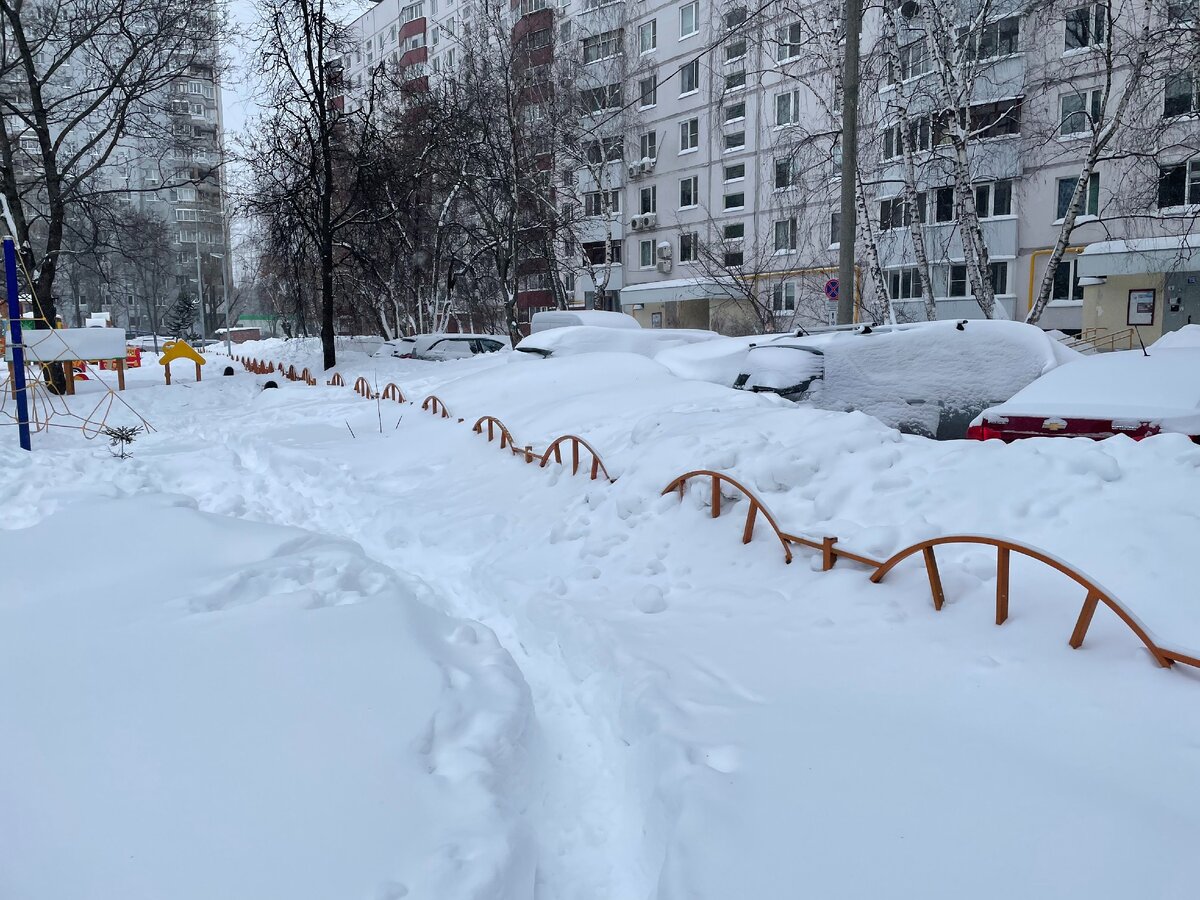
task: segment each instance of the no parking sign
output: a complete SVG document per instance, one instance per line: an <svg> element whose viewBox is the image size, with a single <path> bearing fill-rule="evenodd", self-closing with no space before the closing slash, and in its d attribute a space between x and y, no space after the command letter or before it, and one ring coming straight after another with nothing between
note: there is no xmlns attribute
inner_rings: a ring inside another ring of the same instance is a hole
<svg viewBox="0 0 1200 900"><path fill-rule="evenodd" d="M837 301L839 296L839 279L835 278L831 278L824 284L824 292L828 299L832 301Z"/></svg>

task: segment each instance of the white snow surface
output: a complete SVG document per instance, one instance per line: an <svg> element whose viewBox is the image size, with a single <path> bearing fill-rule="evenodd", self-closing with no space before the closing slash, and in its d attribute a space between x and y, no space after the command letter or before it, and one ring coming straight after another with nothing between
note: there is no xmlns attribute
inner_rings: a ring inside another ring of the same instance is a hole
<svg viewBox="0 0 1200 900"><path fill-rule="evenodd" d="M1176 330L1167 332L1152 344L1150 349L1172 349L1191 348L1200 349L1200 324L1187 324Z"/></svg>
<svg viewBox="0 0 1200 900"><path fill-rule="evenodd" d="M1189 434L1200 434L1200 348L1157 348L1147 355L1140 350L1110 352L1087 357L1077 363L1054 370L1017 393L1006 402L985 410L985 417L1010 416L1050 416L1160 422L1163 430Z"/></svg>
<svg viewBox="0 0 1200 900"><path fill-rule="evenodd" d="M163 386L156 366L132 371L125 399L155 425L122 461L68 428L36 435L34 454L0 445L5 565L0 570L0 734L1 897L74 897L662 900L795 897L1191 897L1196 886L1200 750L1197 670L1156 668L1127 628L1101 607L1081 651L1066 647L1084 592L1057 573L1014 558L1010 621L994 626L995 552L978 546L938 550L948 603L935 614L918 555L877 585L847 560L826 574L806 550L789 567L761 519L752 544L741 544L744 505L729 497L721 519L710 519L706 489L658 496L674 475L702 466L728 472L759 494L788 531L840 540L876 558L930 535L996 533L1045 548L1086 571L1120 597L1168 647L1200 647L1200 613L1188 564L1200 507L1200 448L1181 438L939 443L898 434L865 415L819 411L679 377L642 355L598 353L513 366L489 356L447 364L349 355L339 369L446 401L452 419L334 389L245 374ZM498 415L524 445L575 432L596 446L617 482L591 482L557 466L527 465L469 429L482 414ZM260 358L312 366L320 348L260 342ZM93 381L73 401L86 415L97 399Z"/></svg>
<svg viewBox="0 0 1200 900"><path fill-rule="evenodd" d="M557 357L600 352L635 353L649 358L668 349L719 339L719 335L712 331L692 329L647 329L617 328L593 325L577 325L553 328L525 337L516 347L517 351L539 350ZM527 352L516 358L533 356Z"/></svg>

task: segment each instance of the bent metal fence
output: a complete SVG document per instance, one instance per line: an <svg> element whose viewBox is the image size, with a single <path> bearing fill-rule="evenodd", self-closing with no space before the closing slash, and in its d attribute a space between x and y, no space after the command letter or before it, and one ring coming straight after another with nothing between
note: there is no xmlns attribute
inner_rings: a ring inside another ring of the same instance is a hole
<svg viewBox="0 0 1200 900"><path fill-rule="evenodd" d="M599 454L585 439L573 434L563 435L553 440L544 452L538 454L530 445L520 446L504 423L494 416L487 415L478 419L472 427L473 433L482 434L486 431L486 437L489 443L498 436L500 449L509 449L514 455L521 455L527 464L538 460L541 468L545 468L552 458L559 464L563 463L562 449L565 444L570 447L572 465L571 470L572 475L578 474L583 451L590 455L590 480L596 480L601 476L610 483L615 480L609 474Z"/></svg>
<svg viewBox="0 0 1200 900"><path fill-rule="evenodd" d="M943 608L945 597L934 547L952 544L970 544L997 547L996 624L1003 625L1009 614L1011 554L1016 553L1039 562L1071 579L1085 589L1086 596L1068 643L1075 650L1082 646L1097 607L1102 602L1138 637L1158 665L1167 669L1176 662L1200 668L1200 658L1161 646L1154 641L1145 627L1112 593L1077 568L1040 549L1008 539L981 535L951 535L924 540L901 550L882 562L839 546L837 538L826 536L820 542L784 531L764 503L746 487L728 475L710 470L696 470L678 476L662 490L663 495L677 490L682 500L689 480L708 478L712 518L719 517L722 509L722 485L728 485L746 498L748 507L741 542L748 543L752 540L757 517L761 514L783 547L786 563L792 562L792 544L814 549L822 552L822 570L830 570L839 558L845 558L873 569L869 580L879 584L900 562L920 552L924 560L935 612Z"/></svg>
<svg viewBox="0 0 1200 900"><path fill-rule="evenodd" d="M1004 538L982 535L950 535L924 540L899 551L883 562L840 546L837 537L825 536L819 541L782 530L778 520L761 499L730 475L712 470L693 470L676 477L662 491L663 496L676 490L683 499L689 481L709 479L708 491L712 518L720 517L723 507L722 485L726 485L746 499L747 509L741 542L750 544L760 515L783 548L786 563L793 562L792 546L801 546L821 552L822 570L827 571L843 558L872 569L869 581L878 584L900 563L919 552L924 560L935 612L942 609L945 599L935 547L954 544L995 546L997 550L996 603L995 623L1000 626L1008 620L1010 593L1010 566L1013 553L1033 559L1073 580L1085 590L1085 599L1068 642L1073 649L1081 648L1098 606L1103 603L1138 637L1158 665L1167 669L1177 662L1200 669L1200 657L1158 645L1143 624L1109 591L1079 569L1038 548ZM543 469L552 460L563 465L563 445L570 446L572 475L578 474L584 452L591 457L590 479L613 481L596 450L583 438L571 434L559 436L540 455L528 445L521 447L505 424L489 414L478 419L471 428L475 434L485 434L489 443L499 437L500 448L523 457L528 464L538 459ZM421 408L443 419L453 418L442 400L431 394L421 403ZM276 365L243 356L239 361L251 373L268 374L276 371ZM378 397L407 403L400 388L390 382ZM377 399L364 376L355 381L355 391L368 399ZM290 366L286 377L315 385L317 381L306 368L298 377ZM327 384L344 387L345 383L340 373L335 373Z"/></svg>

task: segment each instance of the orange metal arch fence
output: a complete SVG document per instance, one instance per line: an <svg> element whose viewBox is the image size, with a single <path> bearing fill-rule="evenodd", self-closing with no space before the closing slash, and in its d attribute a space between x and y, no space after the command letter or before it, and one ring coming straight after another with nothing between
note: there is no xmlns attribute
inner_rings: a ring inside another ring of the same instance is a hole
<svg viewBox="0 0 1200 900"><path fill-rule="evenodd" d="M710 498L712 517L719 517L722 507L722 485L728 485L746 498L748 506L743 534L743 544L752 541L757 516L761 513L782 545L787 563L792 561L791 545L796 544L818 550L822 553L823 570L831 569L839 558L845 558L872 568L870 580L879 584L896 565L919 552L924 558L935 610L941 610L945 599L934 547L949 544L971 544L996 546L997 553L996 624L1001 625L1008 619L1011 553L1016 553L1038 561L1072 579L1087 592L1068 645L1076 649L1082 646L1097 606L1102 602L1137 636L1160 667L1168 667L1177 662L1200 668L1200 658L1158 645L1138 619L1113 595L1077 568L1035 547L1002 538L977 535L952 535L926 540L904 548L882 563L839 546L836 537L825 537L819 542L783 531L777 520L762 501L742 484L726 474L708 470L696 470L678 476L663 489L662 494L678 491L682 500L687 483L693 479L710 478Z"/></svg>

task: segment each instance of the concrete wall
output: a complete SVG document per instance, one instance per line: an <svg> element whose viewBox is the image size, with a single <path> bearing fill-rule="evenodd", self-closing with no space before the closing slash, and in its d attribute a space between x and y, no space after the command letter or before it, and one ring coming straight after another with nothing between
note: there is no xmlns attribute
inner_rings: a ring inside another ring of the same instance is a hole
<svg viewBox="0 0 1200 900"><path fill-rule="evenodd" d="M1143 341L1148 345L1162 335L1165 276L1161 274L1141 274L1108 277L1105 284L1085 287L1083 309L1083 328L1088 329L1098 329L1102 334L1123 331L1131 327L1128 323L1129 290L1152 289L1156 290L1154 321L1152 325L1139 325L1138 330Z"/></svg>

